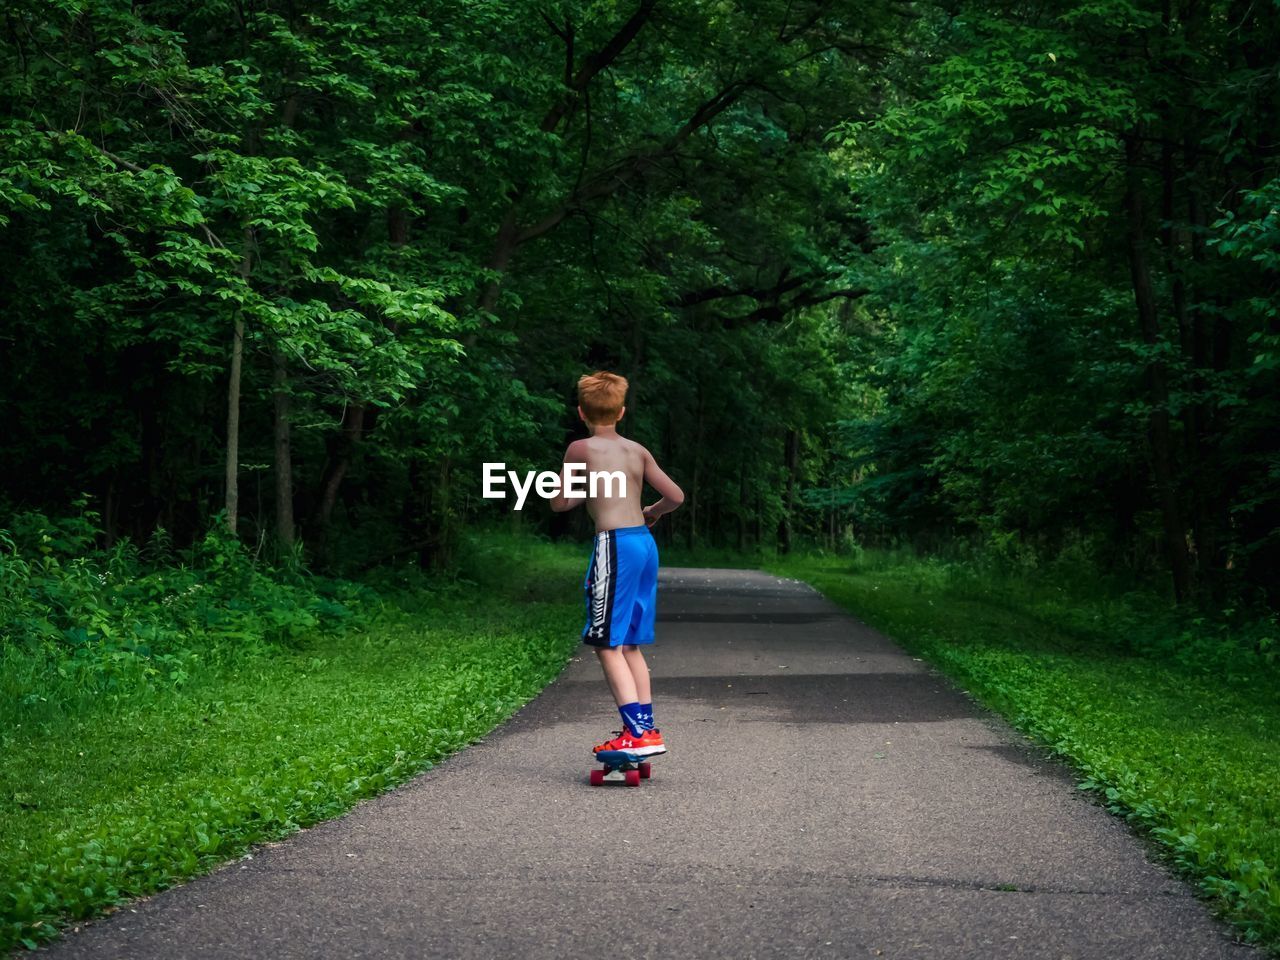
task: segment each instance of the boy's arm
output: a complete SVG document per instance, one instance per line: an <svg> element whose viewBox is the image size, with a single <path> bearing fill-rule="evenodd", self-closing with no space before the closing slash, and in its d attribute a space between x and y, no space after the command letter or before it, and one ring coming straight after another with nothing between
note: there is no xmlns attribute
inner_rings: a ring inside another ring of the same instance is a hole
<svg viewBox="0 0 1280 960"><path fill-rule="evenodd" d="M652 526L662 515L672 512L684 502L684 495L681 489L658 465L650 452L644 448L644 480L648 483L661 495L661 500L643 509L643 514L647 525Z"/></svg>
<svg viewBox="0 0 1280 960"><path fill-rule="evenodd" d="M571 443L566 450L563 459L560 488L556 495L549 501L551 510L555 512L565 512L585 502L585 497L568 498L564 494L567 481L567 466L571 463L581 464L585 462L585 448L582 439Z"/></svg>

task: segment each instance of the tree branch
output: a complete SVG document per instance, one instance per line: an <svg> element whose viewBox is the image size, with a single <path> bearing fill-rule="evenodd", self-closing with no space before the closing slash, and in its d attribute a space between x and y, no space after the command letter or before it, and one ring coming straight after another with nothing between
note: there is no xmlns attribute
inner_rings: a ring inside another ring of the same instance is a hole
<svg viewBox="0 0 1280 960"><path fill-rule="evenodd" d="M612 194L629 179L645 167L665 157L674 155L680 146L695 132L706 125L738 99L747 87L746 81L736 81L700 104L688 120L660 147L654 150L633 153L607 168L588 181L584 187L573 192L552 211L531 225L515 229L513 246L518 246L548 232L588 201Z"/></svg>
<svg viewBox="0 0 1280 960"><path fill-rule="evenodd" d="M145 172L144 168L109 151L97 144L91 143L97 150L114 163L132 172L141 174ZM201 229L210 245L221 249L225 246L207 225L202 221L195 225Z"/></svg>
<svg viewBox="0 0 1280 960"><path fill-rule="evenodd" d="M580 69L570 78L566 76L568 92L545 116L539 128L544 132L550 132L555 129L573 104L598 73L613 62L632 41L648 19L658 0L641 0L636 11L601 49L588 55ZM572 28L568 27L565 33L557 32L566 42L569 58L573 56L573 37ZM566 75L572 68L566 65Z"/></svg>
<svg viewBox="0 0 1280 960"><path fill-rule="evenodd" d="M765 304L746 314L725 318L725 327L731 328L759 320L778 321L797 310L805 307L812 306L835 299L857 299L866 295L871 291L860 288L845 288L820 292L802 293L785 302L781 301Z"/></svg>
<svg viewBox="0 0 1280 960"><path fill-rule="evenodd" d="M745 297L759 301L767 298L776 301L784 294L816 279L811 276L798 276L788 279L781 279L772 287L752 287L734 288L723 285L717 285L700 290L687 292L670 303L676 307L687 307L717 299Z"/></svg>

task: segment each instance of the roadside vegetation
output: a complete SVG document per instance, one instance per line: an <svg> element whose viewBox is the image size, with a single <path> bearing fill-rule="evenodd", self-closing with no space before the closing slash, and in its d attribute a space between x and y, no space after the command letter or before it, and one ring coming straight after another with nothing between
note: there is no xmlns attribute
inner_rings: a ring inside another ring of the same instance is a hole
<svg viewBox="0 0 1280 960"><path fill-rule="evenodd" d="M29 514L0 537L0 616L10 632L0 650L0 911L0 947L35 947L69 924L202 873L252 847L328 818L419 773L485 734L527 701L559 672L576 643L578 554L530 539L467 537L453 573L427 577L412 567L382 569L359 584L266 567L217 528L199 546L156 567L127 545L95 552L78 538L92 534L92 516L57 523Z"/></svg>

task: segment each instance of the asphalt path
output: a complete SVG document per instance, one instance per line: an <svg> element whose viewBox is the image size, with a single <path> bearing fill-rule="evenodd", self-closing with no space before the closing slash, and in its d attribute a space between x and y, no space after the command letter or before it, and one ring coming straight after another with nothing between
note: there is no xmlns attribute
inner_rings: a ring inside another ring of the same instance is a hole
<svg viewBox="0 0 1280 960"><path fill-rule="evenodd" d="M490 737L385 795L180 886L121 908L40 951L50 959L175 960L182 958L663 958L1109 958L1262 959L1240 944L1122 823L1075 789L1071 774L930 669L802 583L752 571L672 568L660 576L658 644L650 651L656 718L670 748L640 787L589 787L590 747L616 729L618 717L593 654L583 649L553 684Z"/></svg>

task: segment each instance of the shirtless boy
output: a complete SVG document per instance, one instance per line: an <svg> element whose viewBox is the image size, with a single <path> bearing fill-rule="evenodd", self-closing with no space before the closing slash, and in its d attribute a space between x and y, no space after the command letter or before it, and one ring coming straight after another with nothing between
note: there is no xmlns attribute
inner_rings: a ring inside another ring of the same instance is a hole
<svg viewBox="0 0 1280 960"><path fill-rule="evenodd" d="M648 528L659 518L680 506L684 498L681 489L663 471L645 447L618 434L616 425L625 412L626 378L603 371L581 377L578 383L578 412L592 435L570 444L564 455L561 492L551 500L552 511L564 512L585 501L596 528L593 549L584 583L588 615L581 639L595 649L625 726L614 737L594 747L594 751L623 750L641 758L667 752L660 732L654 725L649 672L640 647L654 642L658 562L657 546ZM598 496L567 498L563 494L570 464L585 464L587 475L618 471L625 477L625 490L598 491ZM642 509L641 494L646 481L662 498Z"/></svg>

